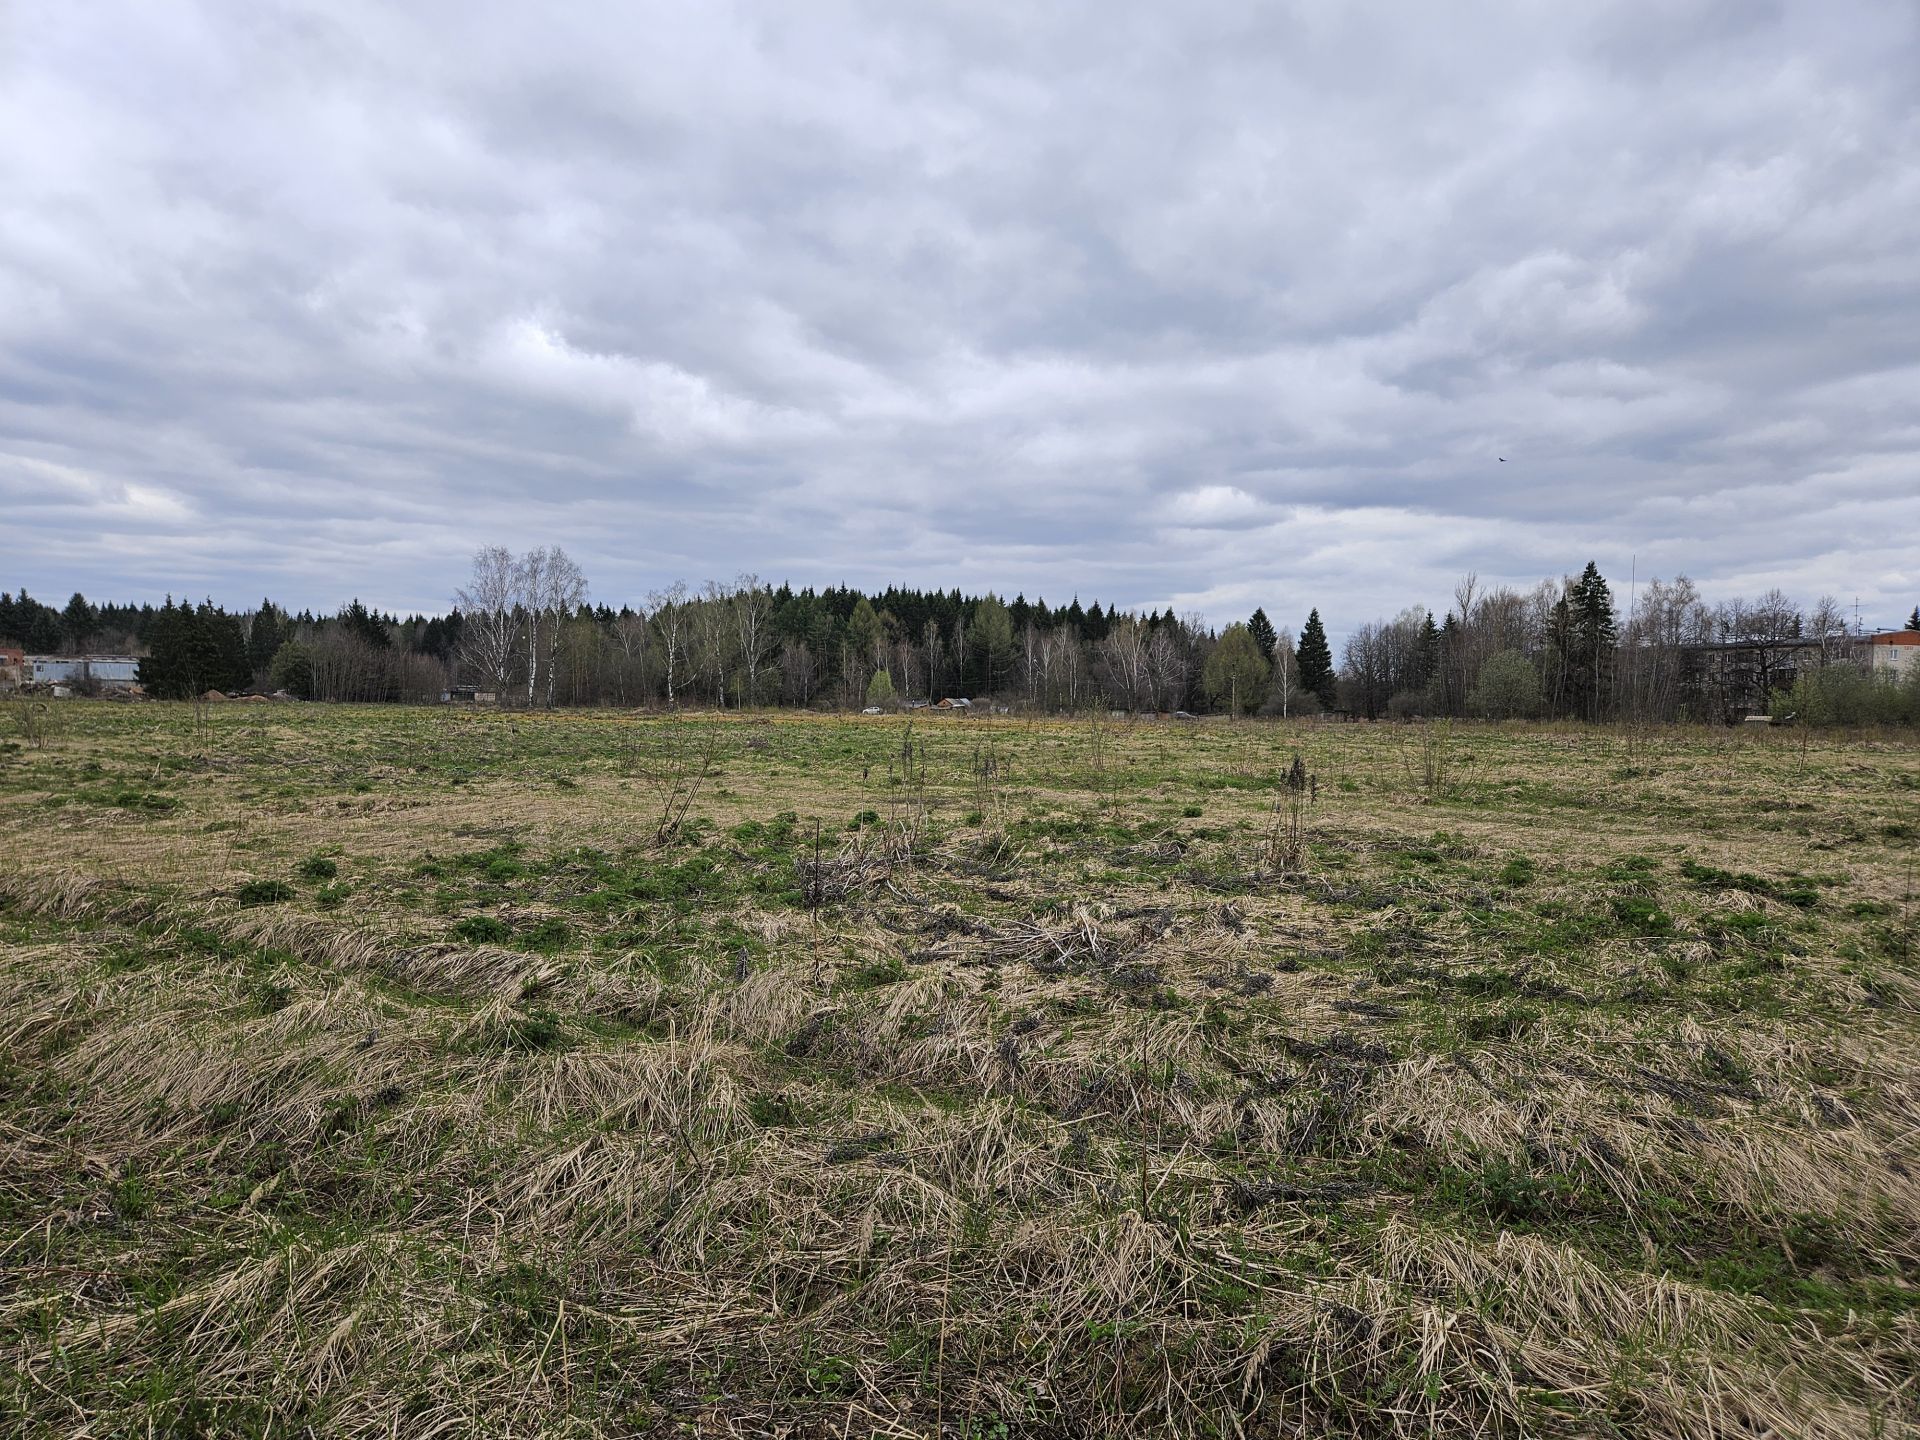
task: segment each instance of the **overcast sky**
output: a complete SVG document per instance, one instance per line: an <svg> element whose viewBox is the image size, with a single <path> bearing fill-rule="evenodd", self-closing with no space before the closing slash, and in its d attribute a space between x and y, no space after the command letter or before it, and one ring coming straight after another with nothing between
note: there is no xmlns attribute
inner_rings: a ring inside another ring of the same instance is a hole
<svg viewBox="0 0 1920 1440"><path fill-rule="evenodd" d="M129 599L181 592L332 608L354 594L393 610L443 607L479 544L564 544L612 604L678 577L957 586L1241 617L1257 603L1293 627L1317 604L1335 631L1415 602L1441 609L1459 571L1525 584L1596 560L1615 582L1686 571L1715 599L1767 589L1860 600L1867 623L1897 623L1920 598L1920 7L1908 2L1619 4L821 3L560 4L7 0L0 4L0 587Z"/></svg>

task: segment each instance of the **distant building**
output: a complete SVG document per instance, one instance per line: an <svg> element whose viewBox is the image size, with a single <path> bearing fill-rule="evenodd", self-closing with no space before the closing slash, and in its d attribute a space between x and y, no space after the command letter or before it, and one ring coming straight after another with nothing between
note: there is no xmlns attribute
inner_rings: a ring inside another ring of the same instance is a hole
<svg viewBox="0 0 1920 1440"><path fill-rule="evenodd" d="M139 658L120 655L72 656L24 656L25 680L29 682L70 687L94 685L105 691L126 691L138 687Z"/></svg>
<svg viewBox="0 0 1920 1440"><path fill-rule="evenodd" d="M1871 670L1876 674L1889 674L1897 681L1903 681L1920 667L1920 631L1904 629L1879 633L1866 637L1862 643L1866 650Z"/></svg>
<svg viewBox="0 0 1920 1440"><path fill-rule="evenodd" d="M25 656L23 650L7 647L0 647L0 689L11 689L16 687L26 679Z"/></svg>

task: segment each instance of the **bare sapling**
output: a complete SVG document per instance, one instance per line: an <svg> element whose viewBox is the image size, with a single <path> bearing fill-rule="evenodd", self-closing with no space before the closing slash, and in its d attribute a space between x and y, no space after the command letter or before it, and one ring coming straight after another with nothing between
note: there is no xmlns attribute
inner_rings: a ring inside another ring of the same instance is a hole
<svg viewBox="0 0 1920 1440"><path fill-rule="evenodd" d="M684 727L675 727L667 732L667 740L660 756L641 759L638 765L639 773L653 791L658 808L652 842L660 848L671 844L681 835L692 807L715 772L718 749L718 733L708 727L698 739L692 738Z"/></svg>
<svg viewBox="0 0 1920 1440"><path fill-rule="evenodd" d="M33 697L21 697L11 705L13 729L30 748L41 748L50 734L56 729L55 718L48 703Z"/></svg>

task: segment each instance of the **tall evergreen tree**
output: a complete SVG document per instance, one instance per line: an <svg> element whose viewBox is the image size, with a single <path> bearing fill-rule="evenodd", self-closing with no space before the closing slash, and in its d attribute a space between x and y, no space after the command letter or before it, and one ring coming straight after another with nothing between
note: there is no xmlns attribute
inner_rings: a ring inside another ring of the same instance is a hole
<svg viewBox="0 0 1920 1440"><path fill-rule="evenodd" d="M1580 702L1579 713L1591 721L1603 717L1610 698L1617 634L1617 621L1609 586L1591 560L1568 595L1573 649L1574 673L1569 677Z"/></svg>
<svg viewBox="0 0 1920 1440"><path fill-rule="evenodd" d="M141 660L137 671L139 682L150 696L163 699L183 698L191 692L182 673L182 642L179 634L180 614L169 593L162 608L155 613L147 634L149 654Z"/></svg>
<svg viewBox="0 0 1920 1440"><path fill-rule="evenodd" d="M1334 704L1336 692L1336 677L1330 648L1322 622L1315 607L1302 629L1296 652L1296 663L1301 689L1313 693L1324 706L1330 707Z"/></svg>
<svg viewBox="0 0 1920 1440"><path fill-rule="evenodd" d="M1015 634L1007 606L990 592L976 604L968 635L969 643L979 655L987 693L991 695L1007 681L1016 650Z"/></svg>
<svg viewBox="0 0 1920 1440"><path fill-rule="evenodd" d="M197 608L185 603L175 606L169 596L166 605L156 615L148 637L150 654L140 662L139 680L149 694L162 699L189 699L210 689L231 690L245 686L250 676L245 639L237 619L204 600Z"/></svg>
<svg viewBox="0 0 1920 1440"><path fill-rule="evenodd" d="M68 645L77 653L84 653L99 624L98 613L81 592L75 591L61 615Z"/></svg>
<svg viewBox="0 0 1920 1440"><path fill-rule="evenodd" d="M1920 605L1917 605L1908 619L1905 628L1909 630L1920 631Z"/></svg>
<svg viewBox="0 0 1920 1440"><path fill-rule="evenodd" d="M376 615L369 612L362 602L355 598L339 613L338 621L348 633L362 640L373 649L383 651L391 648L392 640L387 625Z"/></svg>
<svg viewBox="0 0 1920 1440"><path fill-rule="evenodd" d="M64 629L60 612L33 599L23 587L12 602L10 621L0 629L0 637L12 639L30 653L54 653L62 644Z"/></svg>
<svg viewBox="0 0 1920 1440"><path fill-rule="evenodd" d="M1424 690L1437 674L1441 649L1440 632L1429 610L1420 633L1415 652L1409 664L1406 680L1408 688Z"/></svg>
<svg viewBox="0 0 1920 1440"><path fill-rule="evenodd" d="M263 599L251 622L247 640L247 658L250 671L257 675L265 673L282 644L291 637L289 623L285 614L268 599Z"/></svg>
<svg viewBox="0 0 1920 1440"><path fill-rule="evenodd" d="M1262 608L1256 608L1246 625L1262 656L1271 661L1278 640L1277 632Z"/></svg>

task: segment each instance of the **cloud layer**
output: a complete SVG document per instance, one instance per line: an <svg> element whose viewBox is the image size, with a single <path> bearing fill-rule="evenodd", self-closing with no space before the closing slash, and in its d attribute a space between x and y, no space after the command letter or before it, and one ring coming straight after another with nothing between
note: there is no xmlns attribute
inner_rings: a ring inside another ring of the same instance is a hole
<svg viewBox="0 0 1920 1440"><path fill-rule="evenodd" d="M1223 622L1260 603L1289 624L1318 604L1336 630L1414 602L1441 606L1458 571L1525 582L1597 559L1611 576L1689 573L1711 594L1830 591L1894 622L1920 597L1920 15L1909 5L1616 4L1587 19L1562 6L1007 4L611 5L24 3L0 11L0 487L8 584L126 598L172 589L331 608L353 593L390 608L441 607L480 543L564 543L610 602L684 575L1000 588L1200 611Z"/></svg>

